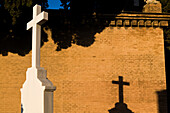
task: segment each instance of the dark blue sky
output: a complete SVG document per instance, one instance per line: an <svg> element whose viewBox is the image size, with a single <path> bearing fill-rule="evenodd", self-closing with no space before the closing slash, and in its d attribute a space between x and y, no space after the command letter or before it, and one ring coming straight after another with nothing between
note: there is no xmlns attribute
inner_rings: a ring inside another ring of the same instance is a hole
<svg viewBox="0 0 170 113"><path fill-rule="evenodd" d="M48 0L49 7L47 8L50 9L56 9L63 8L59 5L61 4L60 0Z"/></svg>

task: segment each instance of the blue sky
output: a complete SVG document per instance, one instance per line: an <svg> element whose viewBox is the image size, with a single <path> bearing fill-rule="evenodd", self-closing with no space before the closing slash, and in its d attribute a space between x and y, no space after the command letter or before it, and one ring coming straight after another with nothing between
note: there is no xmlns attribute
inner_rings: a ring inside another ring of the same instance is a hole
<svg viewBox="0 0 170 113"><path fill-rule="evenodd" d="M48 0L49 7L47 8L50 9L56 9L63 8L59 5L61 4L60 0Z"/></svg>

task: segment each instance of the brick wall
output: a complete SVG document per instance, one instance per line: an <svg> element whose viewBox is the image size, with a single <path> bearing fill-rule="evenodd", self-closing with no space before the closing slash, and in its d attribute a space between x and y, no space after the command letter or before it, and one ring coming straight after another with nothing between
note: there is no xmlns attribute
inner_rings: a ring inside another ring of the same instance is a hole
<svg viewBox="0 0 170 113"><path fill-rule="evenodd" d="M160 105L157 93L166 89L165 71L164 50L163 32L162 28L144 27L106 27L102 32L95 35L96 38L94 43L89 47L84 47L73 44L70 48L59 51L54 51L57 47L51 38L50 30L48 33L48 42L45 43L41 49L41 67L44 67L47 71L47 76L57 88L54 94L54 113L108 113L108 110L115 107L115 103L119 101L118 92L118 84L112 84L112 80L118 80L118 76L123 76L124 81L129 82L131 86L124 86L124 102L129 106L127 107L135 113L160 113ZM26 73L26 69L31 66L31 51L30 54L23 57L11 53L7 56L0 56L0 79L0 113L19 113L21 108L20 89L25 80Z"/></svg>

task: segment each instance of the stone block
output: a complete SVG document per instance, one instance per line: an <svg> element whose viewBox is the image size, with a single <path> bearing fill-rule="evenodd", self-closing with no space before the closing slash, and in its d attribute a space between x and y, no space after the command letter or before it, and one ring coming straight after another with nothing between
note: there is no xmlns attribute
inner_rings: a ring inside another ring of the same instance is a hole
<svg viewBox="0 0 170 113"><path fill-rule="evenodd" d="M152 24L151 20L147 20L146 22L145 20L145 26L148 27L152 26Z"/></svg>
<svg viewBox="0 0 170 113"><path fill-rule="evenodd" d="M158 27L159 26L159 22L157 21L153 21L152 24L154 27Z"/></svg>
<svg viewBox="0 0 170 113"><path fill-rule="evenodd" d="M164 27L168 26L168 21L160 21L159 24L160 26Z"/></svg>
<svg viewBox="0 0 170 113"><path fill-rule="evenodd" d="M144 26L145 24L144 20L139 20L138 23L139 26Z"/></svg>
<svg viewBox="0 0 170 113"><path fill-rule="evenodd" d="M131 23L132 26L137 26L138 24L137 20L132 20Z"/></svg>
<svg viewBox="0 0 170 113"><path fill-rule="evenodd" d="M116 23L117 26L122 26L122 20L117 20Z"/></svg>
<svg viewBox="0 0 170 113"><path fill-rule="evenodd" d="M130 21L128 20L124 20L123 25L126 26L130 26Z"/></svg>
<svg viewBox="0 0 170 113"><path fill-rule="evenodd" d="M110 22L110 26L115 26L116 25L115 20L114 20Z"/></svg>
<svg viewBox="0 0 170 113"><path fill-rule="evenodd" d="M156 2L147 3L144 7L143 10L143 12L148 13L162 13L162 6L160 2L158 1Z"/></svg>

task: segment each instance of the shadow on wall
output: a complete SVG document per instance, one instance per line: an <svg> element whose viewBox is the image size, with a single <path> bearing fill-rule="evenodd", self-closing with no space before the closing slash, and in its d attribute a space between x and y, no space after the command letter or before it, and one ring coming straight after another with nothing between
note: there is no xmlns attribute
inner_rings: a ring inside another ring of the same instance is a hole
<svg viewBox="0 0 170 113"><path fill-rule="evenodd" d="M109 25L109 23L104 19L99 19L94 15L81 15L73 16L69 14L71 13L61 13L61 11L60 12L61 14L60 15L56 15L56 11L53 12L52 10L47 12L49 12L49 20L47 24L52 31L52 38L57 45L56 50L56 51L60 51L63 49L67 49L67 48L72 46L73 43L84 47L88 47L92 45L94 43L95 39L95 34L98 33L102 32L105 27ZM64 15L67 14L67 16ZM53 23L54 21L55 23L55 24Z"/></svg>
<svg viewBox="0 0 170 113"><path fill-rule="evenodd" d="M4 55L2 56L6 56L8 55L8 51L9 52L15 53L21 56L24 56L30 52L32 48L32 42L31 33L30 31L26 31L22 32L22 31L18 34L13 35L12 33L8 35L7 36L0 39L0 54ZM43 40L47 40L47 37L42 37L41 42L41 46L43 45L45 41ZM46 34L44 33L43 33L44 35Z"/></svg>
<svg viewBox="0 0 170 113"><path fill-rule="evenodd" d="M0 54L4 55L2 56L7 56L9 51L10 52L17 54L21 56L24 56L30 52L32 48L32 30L28 31L26 30L26 26L27 22L29 22L32 18L32 12L30 11L26 11L25 13L21 13L23 14L18 18L18 22L14 25L10 25L10 21L9 23L11 16L5 17L9 19L9 21L4 21L6 22L0 21L0 26L3 26L1 27L0 28ZM42 46L44 41L47 41L47 37L45 33L43 31L42 34Z"/></svg>
<svg viewBox="0 0 170 113"><path fill-rule="evenodd" d="M66 49L69 47L71 47L72 43L85 47L89 47L90 46L94 43L95 39L95 34L98 33L102 32L105 27L109 25L109 21L114 19L114 17L113 17L109 19L107 17L101 18L96 15L101 14L118 14L122 11L140 11L136 9L142 9L143 3L142 1L140 7L140 8L135 9L133 6L133 0L121 0L117 2L108 0L107 1L103 0L86 0L88 1L73 0L71 3L71 9L69 10L46 10L49 14L49 21L45 24L43 25L44 27L52 29L52 37L54 41L56 44L56 51L61 51L62 49ZM0 26L4 26L0 28L0 52L3 56L7 56L9 51L10 52L15 53L21 56L24 56L30 52L32 48L31 46L32 44L31 32L30 31L26 31L26 25L32 18L32 7L30 10L26 10L17 20L19 21L14 26L10 25L7 25L11 22L7 22L0 21ZM43 31L42 34L41 45L42 47L43 43L48 41L46 35ZM9 15L8 19L10 20L11 17ZM77 3L81 3L78 6Z"/></svg>
<svg viewBox="0 0 170 113"><path fill-rule="evenodd" d="M169 77L170 73L170 51L166 48L165 49L165 61L166 73L166 77L167 89L167 93L166 91L167 95L167 100L168 108L167 106L168 110L168 113L170 113L170 82L168 82L170 79L170 75ZM169 47L168 46L168 44L165 40L165 47ZM164 92L165 92L165 91L164 90Z"/></svg>
<svg viewBox="0 0 170 113"><path fill-rule="evenodd" d="M123 92L123 85L128 85L129 87L130 83L128 82L123 82L123 77L121 76L119 76L119 81L112 81L113 84L118 84L119 86L119 102L115 104L115 108L113 108L109 110L108 109L109 113L134 113L129 109L127 108L127 104L125 103L124 103L123 99L124 101Z"/></svg>
<svg viewBox="0 0 170 113"><path fill-rule="evenodd" d="M52 38L54 41L56 45L56 51L61 51L62 49L66 49L71 46L72 43L85 47L89 47L90 46L94 43L95 39L95 35L96 33L100 33L108 24L109 23L104 20L100 20L96 18L85 16L81 16L77 18L71 17L70 15L66 15L64 12L55 10L56 11L50 11L49 9L49 21L41 27L49 28L52 29ZM25 27L19 25L17 26L16 24L16 31L10 31L10 30L5 33L4 36L0 35L0 52L3 56L7 56L9 51L10 52L15 53L21 56L24 56L30 52L32 48L32 33L31 31L27 31L26 32ZM47 36L48 35L44 33L46 32L42 32L41 45L42 47L44 43L48 41ZM0 30L0 34L3 34L4 30ZM17 31L18 27L22 31ZM24 28L25 29L22 29L20 28Z"/></svg>
<svg viewBox="0 0 170 113"><path fill-rule="evenodd" d="M134 0L120 0L116 2L115 1L105 0L88 0L84 1L78 0L72 0L70 3L70 10L61 10L56 13L58 11L49 10L49 18L48 25L52 30L52 37L55 43L58 45L56 49L57 51L61 51L62 49L66 49L69 47L71 47L72 43L85 47L89 47L90 46L94 43L95 39L95 34L98 33L102 32L104 28L108 26L110 21L114 19L114 17L109 18L107 17L102 18L98 15L107 14L111 14L115 16L123 11L142 11L143 5L145 4L143 0L139 0L139 6L134 6ZM79 5L76 4L81 4Z"/></svg>
<svg viewBox="0 0 170 113"><path fill-rule="evenodd" d="M159 113L168 113L167 104L167 91L165 90L161 90L163 91L157 91L158 101L158 105Z"/></svg>

